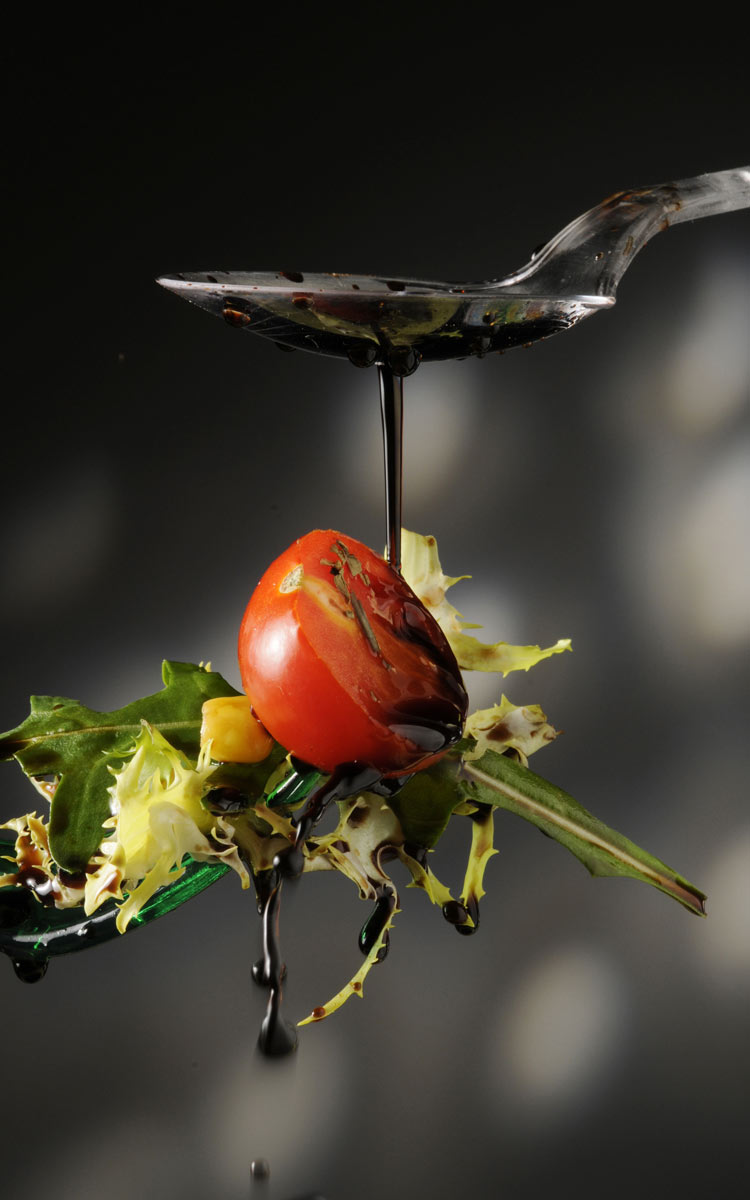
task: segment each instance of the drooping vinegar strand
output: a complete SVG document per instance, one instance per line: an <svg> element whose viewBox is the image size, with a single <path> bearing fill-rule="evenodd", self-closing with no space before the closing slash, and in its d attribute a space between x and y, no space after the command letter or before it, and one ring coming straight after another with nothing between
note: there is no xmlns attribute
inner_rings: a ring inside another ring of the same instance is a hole
<svg viewBox="0 0 750 1200"><path fill-rule="evenodd" d="M403 429L403 377L395 374L389 365L378 365L384 449L386 508L387 555L389 566L400 572L401 564L402 457Z"/></svg>
<svg viewBox="0 0 750 1200"><path fill-rule="evenodd" d="M356 793L377 785L381 778L381 772L368 765L349 763L340 766L310 793L302 813L297 820L294 843L277 855L272 868L256 876L259 907L262 919L263 957L253 966L253 977L256 983L268 988L268 1002L258 1041L259 1049L268 1056L284 1055L294 1050L297 1044L296 1030L282 1016L282 986L286 971L281 952L279 933L279 919L282 884L285 877L295 878L302 874L304 866L303 845L333 800L343 800Z"/></svg>
<svg viewBox="0 0 750 1200"><path fill-rule="evenodd" d="M271 870L263 872L256 880L262 924L263 957L253 966L253 978L259 985L268 987L268 1001L258 1040L259 1049L267 1056L280 1056L292 1052L297 1046L297 1030L282 1016L282 986L286 971L281 955L279 935L279 912L281 895L282 875L279 865L275 864Z"/></svg>

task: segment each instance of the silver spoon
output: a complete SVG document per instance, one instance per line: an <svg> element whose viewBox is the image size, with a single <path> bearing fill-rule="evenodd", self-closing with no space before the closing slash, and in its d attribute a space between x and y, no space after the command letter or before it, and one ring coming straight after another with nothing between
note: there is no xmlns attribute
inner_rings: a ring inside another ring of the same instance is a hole
<svg viewBox="0 0 750 1200"><path fill-rule="evenodd" d="M527 344L572 327L592 313L613 306L618 282L638 252L654 234L685 220L750 207L750 168L746 167L618 193L575 220L532 256L531 262L503 279L465 284L330 273L220 271L162 276L157 283L238 327L272 340L285 350L300 349L348 359L357 366L378 365L385 454L387 559L395 569L400 569L403 399L403 377L411 374L421 362L480 356Z"/></svg>
<svg viewBox="0 0 750 1200"><path fill-rule="evenodd" d="M532 342L572 327L590 314L613 306L618 282L638 252L654 234L686 220L750 207L750 167L701 175L681 181L616 193L569 224L518 270L502 279L467 284L330 273L214 271L161 276L158 284L222 318L231 325L272 340L284 349L300 349L348 359L359 366L383 365L399 377L411 374L421 362L478 356Z"/></svg>

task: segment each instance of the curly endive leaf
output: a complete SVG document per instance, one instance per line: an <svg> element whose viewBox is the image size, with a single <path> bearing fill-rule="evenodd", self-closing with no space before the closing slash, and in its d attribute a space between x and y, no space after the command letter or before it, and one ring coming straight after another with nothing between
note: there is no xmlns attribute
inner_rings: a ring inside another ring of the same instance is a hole
<svg viewBox="0 0 750 1200"><path fill-rule="evenodd" d="M467 720L464 732L465 738L473 738L476 743L473 749L468 749L463 753L466 760L478 759L489 749L503 754L509 749L514 749L525 766L529 755L555 739L559 734L548 722L545 714L539 705L515 706L503 695L500 704L472 713Z"/></svg>
<svg viewBox="0 0 750 1200"><path fill-rule="evenodd" d="M434 537L421 535L402 529L402 575L409 585L435 618L445 634L462 669L500 672L504 675L516 670L526 670L547 657L571 649L570 639L559 639L552 647L542 648L536 645L516 646L501 642L486 645L463 631L469 628L480 628L477 624L465 621L459 612L446 600L446 591L457 582L470 576L448 577L443 574Z"/></svg>
<svg viewBox="0 0 750 1200"><path fill-rule="evenodd" d="M395 907L383 929L368 954L360 968L350 981L333 997L324 1005L317 1007L305 1018L297 1023L301 1026L322 1020L336 1011L353 995L362 997L364 981L372 968L379 960L388 938L393 919L400 910Z"/></svg>
<svg viewBox="0 0 750 1200"><path fill-rule="evenodd" d="M131 747L144 719L166 735L171 744L194 761L198 758L202 705L205 699L239 694L220 675L200 665L164 661L162 668L164 690L111 712L97 712L69 698L54 696L32 696L30 714L18 727L0 736L0 760L15 757L29 778L55 776L58 784L50 789L52 800L49 827L50 849L56 864L71 872L82 871L96 851L103 836L103 824L109 815L108 788L111 782L110 767L117 764ZM243 769L249 780L258 775L259 795L269 773L267 764Z"/></svg>
<svg viewBox="0 0 750 1200"><path fill-rule="evenodd" d="M461 903L467 908L471 924L478 925L478 902L485 894L483 883L486 868L491 857L498 853L494 846L494 831L493 808L481 806L471 815L472 827L472 841L461 896Z"/></svg>
<svg viewBox="0 0 750 1200"><path fill-rule="evenodd" d="M693 913L705 915L704 894L662 862L619 833L605 825L579 804L573 797L509 758L488 750L479 760L463 763L462 771L464 795L468 799L501 807L523 817L570 850L594 876L625 876L641 880L668 894Z"/></svg>
<svg viewBox="0 0 750 1200"><path fill-rule="evenodd" d="M131 756L114 776L114 783L109 790L112 815L104 824L113 831L101 845L101 853L93 859L96 869L86 875L85 910L88 916L113 895L121 904L116 927L121 932L160 888L179 879L184 871L183 860L187 854L195 861L222 862L236 870L246 889L250 882L248 871L240 858L229 825L202 806L201 797L213 767L206 751L201 752L195 768L153 727L144 721Z"/></svg>

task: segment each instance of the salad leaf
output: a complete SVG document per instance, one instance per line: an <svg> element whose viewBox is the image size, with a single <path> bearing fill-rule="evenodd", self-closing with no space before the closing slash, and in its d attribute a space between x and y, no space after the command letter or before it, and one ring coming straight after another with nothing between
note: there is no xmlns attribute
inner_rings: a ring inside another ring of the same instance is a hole
<svg viewBox="0 0 750 1200"><path fill-rule="evenodd" d="M469 628L481 628L474 623L464 621L460 612L445 599L446 591L456 583L471 576L448 577L443 574L438 555L436 539L431 536L424 536L402 529L402 574L418 597L441 626L461 668L497 672L505 675L514 670L528 670L537 663L551 656L571 649L571 639L560 639L551 647L541 648L537 645L516 646L503 642L487 644L463 632Z"/></svg>
<svg viewBox="0 0 750 1200"><path fill-rule="evenodd" d="M162 668L164 690L110 712L98 712L68 698L57 696L32 696L30 714L19 726L0 736L0 761L14 757L33 782L50 775L57 780L56 786L43 785L40 789L51 795L50 849L56 863L69 872L82 871L97 850L104 834L103 823L110 815L108 789L112 781L111 768L119 766L140 733L143 719L158 729L176 749L196 761L200 747L201 706L207 698L240 694L219 674L202 665L164 661Z"/></svg>
<svg viewBox="0 0 750 1200"><path fill-rule="evenodd" d="M415 772L398 793L388 799L389 806L398 818L406 842L431 849L436 845L445 830L453 812L465 800L459 781L460 762L452 758L443 758L426 770Z"/></svg>
<svg viewBox="0 0 750 1200"><path fill-rule="evenodd" d="M705 894L661 861L597 819L567 793L505 756L490 750L477 760L463 762L461 784L464 798L501 807L526 819L571 851L593 876L625 876L643 881L670 895L690 911L705 916Z"/></svg>

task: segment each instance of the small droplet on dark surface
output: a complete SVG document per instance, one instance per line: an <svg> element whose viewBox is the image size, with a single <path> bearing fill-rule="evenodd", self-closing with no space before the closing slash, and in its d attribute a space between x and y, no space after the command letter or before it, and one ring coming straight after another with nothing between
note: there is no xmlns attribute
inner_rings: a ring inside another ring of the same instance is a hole
<svg viewBox="0 0 750 1200"><path fill-rule="evenodd" d="M396 347L390 349L388 353L388 365L393 374L399 377L403 377L411 375L417 368L419 364L420 358L419 354L411 347Z"/></svg>
<svg viewBox="0 0 750 1200"><path fill-rule="evenodd" d="M365 343L351 348L348 352L348 357L351 364L359 368L366 368L371 367L375 363L377 356L377 350L375 346L369 343Z"/></svg>
<svg viewBox="0 0 750 1200"><path fill-rule="evenodd" d="M484 357L491 349L492 343L490 337L485 336L474 339L471 344L471 352L478 357Z"/></svg>
<svg viewBox="0 0 750 1200"><path fill-rule="evenodd" d="M298 283L304 282L304 276L301 272L287 271L280 271L279 274L284 278L291 282Z"/></svg>
<svg viewBox="0 0 750 1200"><path fill-rule="evenodd" d="M286 878L294 879L299 877L303 873L305 860L303 851L297 847L289 847L274 858L274 866L278 868L281 874Z"/></svg>
<svg viewBox="0 0 750 1200"><path fill-rule="evenodd" d="M266 1181L270 1176L270 1166L267 1160L262 1158L251 1161L251 1175L254 1181Z"/></svg>
<svg viewBox="0 0 750 1200"><path fill-rule="evenodd" d="M404 282L396 280L386 280L386 285L390 291L402 292L407 290L407 286Z"/></svg>
<svg viewBox="0 0 750 1200"><path fill-rule="evenodd" d="M203 803L211 812L221 814L245 812L250 804L249 798L238 789L230 786L211 789L205 797Z"/></svg>
<svg viewBox="0 0 750 1200"><path fill-rule="evenodd" d="M445 903L442 908L443 915L447 922L457 927L466 923L469 915L468 911L464 905L457 901L452 900Z"/></svg>
<svg viewBox="0 0 750 1200"><path fill-rule="evenodd" d="M214 283L214 284L218 283L218 281L216 277L210 274L207 274L206 278L208 282Z"/></svg>
<svg viewBox="0 0 750 1200"><path fill-rule="evenodd" d="M308 309L313 307L314 302L312 296L304 294L296 294L292 296L292 303L297 307L303 309Z"/></svg>
<svg viewBox="0 0 750 1200"><path fill-rule="evenodd" d="M463 936L474 936L478 931L478 926L476 923L473 925L456 925L456 931Z"/></svg>
<svg viewBox="0 0 750 1200"><path fill-rule="evenodd" d="M94 927L92 922L86 922L80 926L77 931L77 936L81 938L87 938L92 936L94 932Z"/></svg>
<svg viewBox="0 0 750 1200"><path fill-rule="evenodd" d="M48 960L44 960L36 962L28 959L12 959L13 968L18 979L26 983L35 983L41 980L46 973L48 965Z"/></svg>
<svg viewBox="0 0 750 1200"><path fill-rule="evenodd" d="M465 910L473 922L473 924L457 924L456 929L458 933L464 936L473 936L478 931L480 922L479 903L475 896L469 896L466 903Z"/></svg>

